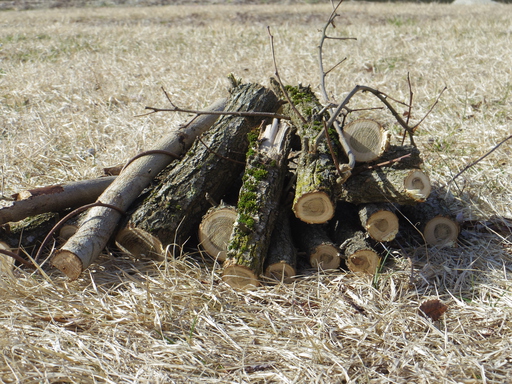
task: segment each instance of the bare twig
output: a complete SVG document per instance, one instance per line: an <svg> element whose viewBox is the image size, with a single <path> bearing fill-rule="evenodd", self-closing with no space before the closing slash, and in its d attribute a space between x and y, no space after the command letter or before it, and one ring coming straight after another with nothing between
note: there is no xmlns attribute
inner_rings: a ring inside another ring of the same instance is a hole
<svg viewBox="0 0 512 384"><path fill-rule="evenodd" d="M441 96L447 88L446 85L441 91L433 104L429 110L419 122L415 125L412 128L413 134L416 130L426 118L432 111L439 101Z"/></svg>
<svg viewBox="0 0 512 384"><path fill-rule="evenodd" d="M179 160L183 158L182 157L172 152L163 150L149 150L140 153L133 157L125 164L121 170L121 172L124 171L127 166L137 159L148 155L157 154L164 154Z"/></svg>
<svg viewBox="0 0 512 384"><path fill-rule="evenodd" d="M271 49L274 67L275 73L276 78L284 95L293 111L294 111L304 124L307 124L307 121L297 109L291 99L283 84L279 74L277 65L276 61L274 45L273 39L273 35L271 34L270 27L267 27L268 32L270 39ZM278 118L277 115L276 118Z"/></svg>
<svg viewBox="0 0 512 384"><path fill-rule="evenodd" d="M453 181L463 173L481 161L497 149L504 143L512 138L512 135L510 135L504 139L496 145L489 151L484 155L465 167L450 180L447 185L451 184Z"/></svg>
<svg viewBox="0 0 512 384"><path fill-rule="evenodd" d="M34 266L30 261L26 260L20 256L16 253L2 249L0 249L0 254L6 255L11 257L17 261L28 267L34 267Z"/></svg>
<svg viewBox="0 0 512 384"><path fill-rule="evenodd" d="M202 111L182 108L175 105L170 98L170 97L162 86L162 91L163 91L172 108L161 108L145 106L145 110L152 110L146 114L136 115L136 117L140 117L150 115L159 112L174 112L189 113L197 115L205 115L228 116L253 117L265 117L276 118L286 120L290 120L289 116L274 113L264 112L258 112L250 111L246 112L238 111Z"/></svg>
<svg viewBox="0 0 512 384"><path fill-rule="evenodd" d="M412 86L409 71L407 74L407 78L409 90L409 102L406 121L407 125L409 124L410 119L412 111L413 95ZM404 144L407 133L405 130L404 131L401 144L403 145Z"/></svg>
<svg viewBox="0 0 512 384"><path fill-rule="evenodd" d="M386 161L386 162L379 163L374 165L365 165L354 169L352 173L352 175L356 175L365 171L380 168L386 166L391 165L402 160L411 156L411 154L410 153L400 157Z"/></svg>

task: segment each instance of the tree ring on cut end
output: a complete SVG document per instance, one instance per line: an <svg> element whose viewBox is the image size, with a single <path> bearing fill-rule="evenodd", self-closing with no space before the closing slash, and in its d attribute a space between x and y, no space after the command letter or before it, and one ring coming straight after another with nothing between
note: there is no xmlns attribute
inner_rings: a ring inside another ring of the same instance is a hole
<svg viewBox="0 0 512 384"><path fill-rule="evenodd" d="M334 216L335 208L329 196L324 192L314 192L305 194L299 198L294 206L295 216L304 222L311 224L321 224L326 222Z"/></svg>
<svg viewBox="0 0 512 384"><path fill-rule="evenodd" d="M404 180L404 187L410 195L414 197L415 200L420 201L425 201L430 194L431 190L431 186L430 181L428 177L425 173L420 170L413 170Z"/></svg>
<svg viewBox="0 0 512 384"><path fill-rule="evenodd" d="M268 266L265 271L265 276L275 282L291 283L293 281L293 277L296 273L295 269L290 265L284 262L278 262L280 263L275 263Z"/></svg>
<svg viewBox="0 0 512 384"><path fill-rule="evenodd" d="M459 233L459 225L454 221L449 218L442 216L437 216L426 223L424 230L424 234L426 242L430 245L437 246L450 246L455 244Z"/></svg>
<svg viewBox="0 0 512 384"><path fill-rule="evenodd" d="M343 129L343 134L355 157L356 161L361 162L367 162L372 161L378 158L386 151L389 146L389 133L376 121L369 119L358 119L346 125Z"/></svg>
<svg viewBox="0 0 512 384"><path fill-rule="evenodd" d="M244 266L240 265L232 265L224 268L224 271L222 276L222 280L234 288L243 289L247 289L254 288L259 286L259 281L256 275L248 268Z"/></svg>
<svg viewBox="0 0 512 384"><path fill-rule="evenodd" d="M206 214L199 227L198 236L200 244L207 253L213 258L220 262L226 261L227 247L237 215L236 209L233 207L225 207L220 209L216 209Z"/></svg>

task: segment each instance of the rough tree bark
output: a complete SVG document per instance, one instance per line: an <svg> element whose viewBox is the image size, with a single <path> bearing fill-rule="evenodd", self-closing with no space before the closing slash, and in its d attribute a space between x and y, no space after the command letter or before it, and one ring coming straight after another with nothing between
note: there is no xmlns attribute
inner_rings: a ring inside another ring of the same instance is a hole
<svg viewBox="0 0 512 384"><path fill-rule="evenodd" d="M64 273L72 280L77 279L85 268L91 264L104 248L115 229L122 214L118 211L103 207L94 207L88 211L87 216L80 228L52 258L52 264ZM137 159L128 165L124 171L115 180L101 195L98 200L105 204L109 204L117 207L124 212L158 173L174 159L166 154L152 154ZM201 115L194 118L190 123L171 132L154 145L154 149L167 151L179 155L183 153L190 147L197 136L209 128L218 118L214 115ZM223 110L225 105L225 99L221 99L208 108L215 111Z"/></svg>
<svg viewBox="0 0 512 384"><path fill-rule="evenodd" d="M181 246L186 242L192 231L196 229L202 217L211 205L205 194L215 201L219 201L233 184L243 171L243 162L248 143L247 134L261 123L261 118L251 117L224 116L194 145L177 165L168 169L159 176L159 182L149 193L146 198L130 215L127 226L117 234L116 243L136 256L134 247L143 247L149 236L161 244L162 249L171 244ZM246 84L233 89L225 111L250 112L275 112L278 108L278 101L273 92L257 84ZM125 241L126 233L131 233L131 241ZM158 247L153 252L158 253ZM141 244L136 240L140 238Z"/></svg>
<svg viewBox="0 0 512 384"><path fill-rule="evenodd" d="M290 150L291 128L289 124L275 120L273 124L267 126L260 136L256 133L252 134L251 143L247 155L246 166L237 206L237 218L235 222L228 247L227 257L224 266L222 279L233 287L242 288L259 285L259 275L261 274L270 243L271 236L275 223L283 189L284 180L287 170L288 155Z"/></svg>
<svg viewBox="0 0 512 384"><path fill-rule="evenodd" d="M354 204L375 203L384 203L388 202L406 205L414 205L421 202L424 202L430 193L431 187L429 179L425 173L419 169L398 169L391 167L383 167L372 170L363 172L352 176L340 187L338 196L339 200L349 202Z"/></svg>

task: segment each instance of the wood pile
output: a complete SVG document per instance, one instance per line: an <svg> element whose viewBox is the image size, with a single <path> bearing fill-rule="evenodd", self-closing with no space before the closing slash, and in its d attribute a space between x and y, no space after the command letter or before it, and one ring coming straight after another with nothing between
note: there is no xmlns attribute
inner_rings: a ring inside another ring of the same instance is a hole
<svg viewBox="0 0 512 384"><path fill-rule="evenodd" d="M291 282L297 273L297 261L302 256L314 268L325 270L343 267L353 272L375 274L382 260L375 246L378 242L393 242L400 229L399 219L404 217L421 231L428 245L455 245L460 228L440 198L429 198L431 187L429 179L423 170L420 153L416 147L389 145L390 136L377 121L366 119L356 120L344 125L343 133L358 162L353 170L342 167L348 160L334 132L322 135L326 118L319 101L309 87L286 87L294 106L286 102L282 90L274 85L269 89L256 84L244 84L232 89L230 97L211 106L210 113L224 111L225 115L203 115L165 137L151 150L131 160L119 175L66 185L49 187L17 194L13 200L0 206L0 253L35 254L36 247L47 233L65 244L52 255L51 264L75 280L93 261L106 245L115 246L137 258L146 257L161 259L171 256L171 249L196 239L201 250L223 266L222 280L235 287L257 286L262 282ZM96 201L102 203L78 214L61 219L70 210Z"/></svg>

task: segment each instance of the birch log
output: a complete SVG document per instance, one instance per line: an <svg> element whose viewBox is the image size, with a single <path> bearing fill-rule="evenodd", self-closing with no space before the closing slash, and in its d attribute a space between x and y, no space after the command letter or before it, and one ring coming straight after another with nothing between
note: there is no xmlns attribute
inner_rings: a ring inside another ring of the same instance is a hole
<svg viewBox="0 0 512 384"><path fill-rule="evenodd" d="M81 227L52 258L52 264L73 280L77 279L85 268L91 264L104 248L113 233L121 215L118 211L102 207L95 207L90 209ZM162 154L153 154L136 159L131 163L101 195L98 200L105 204L112 204L125 212L130 205L157 174L174 159L169 156ZM154 149L167 151L179 155L185 152L192 144L196 137L210 128L217 119L218 115L199 115L186 125L172 131L155 144ZM224 109L226 100L221 98L207 108L211 111L220 111Z"/></svg>

